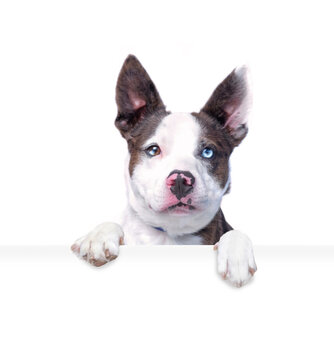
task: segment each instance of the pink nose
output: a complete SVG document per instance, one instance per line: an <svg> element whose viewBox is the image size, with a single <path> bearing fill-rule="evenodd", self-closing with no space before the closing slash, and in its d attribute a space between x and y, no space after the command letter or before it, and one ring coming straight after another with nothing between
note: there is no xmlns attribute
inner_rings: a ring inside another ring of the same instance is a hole
<svg viewBox="0 0 334 360"><path fill-rule="evenodd" d="M190 173L192 172L187 171L173 170L169 175L166 180L166 184L172 193L176 196L178 200L186 196L193 191L193 186L195 182L195 177Z"/></svg>

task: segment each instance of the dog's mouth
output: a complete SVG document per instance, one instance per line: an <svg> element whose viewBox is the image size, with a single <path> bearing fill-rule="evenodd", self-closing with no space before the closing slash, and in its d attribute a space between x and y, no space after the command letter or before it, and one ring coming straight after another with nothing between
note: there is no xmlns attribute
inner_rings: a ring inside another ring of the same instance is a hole
<svg viewBox="0 0 334 360"><path fill-rule="evenodd" d="M183 201L181 201L174 205L168 207L168 210L171 211L172 211L179 208L184 209L190 210L194 210L196 209L192 204L191 206L191 202L190 200L190 204L189 202L190 198L188 201L188 203L187 204L182 202Z"/></svg>
<svg viewBox="0 0 334 360"><path fill-rule="evenodd" d="M171 199L164 204L163 206L154 208L156 207L151 206L151 204L148 204L149 208L159 213L163 213L173 215L186 215L192 213L197 211L195 210L199 210L198 205L197 203L195 207L191 198L183 198L179 200L175 199Z"/></svg>

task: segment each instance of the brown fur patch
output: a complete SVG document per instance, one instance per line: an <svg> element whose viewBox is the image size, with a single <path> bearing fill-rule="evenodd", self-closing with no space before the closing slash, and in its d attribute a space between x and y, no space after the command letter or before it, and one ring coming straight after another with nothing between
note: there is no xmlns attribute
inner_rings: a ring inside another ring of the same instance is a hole
<svg viewBox="0 0 334 360"><path fill-rule="evenodd" d="M215 154L213 158L208 160L202 159L200 161L206 161L207 165L209 171L219 183L222 189L224 188L229 176L229 172L228 161L234 147L233 140L229 134L217 120L204 113L191 113L196 118L200 125L202 130L200 142L198 150L199 155L204 147L209 146L214 150Z"/></svg>
<svg viewBox="0 0 334 360"><path fill-rule="evenodd" d="M128 149L130 154L130 158L129 169L130 176L132 176L134 169L143 157L147 156L144 152L143 144L151 137L152 137L163 118L165 118L169 113L165 111L161 111L153 114L144 119L137 124L130 132L128 138Z"/></svg>
<svg viewBox="0 0 334 360"><path fill-rule="evenodd" d="M193 234L202 237L203 241L202 244L207 245L213 245L219 241L221 236L225 233L233 229L226 221L222 211L220 208L217 213L211 222L203 229L198 232L199 233Z"/></svg>

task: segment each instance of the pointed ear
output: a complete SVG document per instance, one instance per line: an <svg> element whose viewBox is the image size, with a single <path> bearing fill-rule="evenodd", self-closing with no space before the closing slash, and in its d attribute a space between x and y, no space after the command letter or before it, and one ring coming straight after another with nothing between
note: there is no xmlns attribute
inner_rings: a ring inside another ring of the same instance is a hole
<svg viewBox="0 0 334 360"><path fill-rule="evenodd" d="M118 108L118 114L115 123L116 126L120 131L123 137L128 138L129 136L129 132L138 122L143 120L148 115L160 110L164 110L165 107L154 84L141 64L135 56L129 55L125 61L119 75L116 88L116 101Z"/></svg>
<svg viewBox="0 0 334 360"><path fill-rule="evenodd" d="M219 121L231 136L233 140L234 146L239 145L246 135L248 131L247 122L247 115L251 101L251 97L248 90L247 71L247 67L242 67L233 70L223 82L217 87L208 101L200 111L203 112Z"/></svg>

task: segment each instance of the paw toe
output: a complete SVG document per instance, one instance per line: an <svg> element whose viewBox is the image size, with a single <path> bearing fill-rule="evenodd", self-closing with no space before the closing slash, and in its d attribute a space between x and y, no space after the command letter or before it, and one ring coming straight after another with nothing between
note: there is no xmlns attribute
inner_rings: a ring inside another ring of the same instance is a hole
<svg viewBox="0 0 334 360"><path fill-rule="evenodd" d="M105 259L106 257L107 261L111 261L117 258L117 255L114 254L109 251L109 249L106 249L105 252Z"/></svg>
<svg viewBox="0 0 334 360"><path fill-rule="evenodd" d="M257 268L255 268L249 267L249 274L250 272L251 276L255 276L254 275L257 270Z"/></svg>
<svg viewBox="0 0 334 360"><path fill-rule="evenodd" d="M74 243L71 247L71 249L74 253L78 254L80 250L80 246L78 244Z"/></svg>
<svg viewBox="0 0 334 360"><path fill-rule="evenodd" d="M94 266L96 267L100 267L106 264L108 262L101 259L95 259L93 258L89 260L89 263Z"/></svg>

